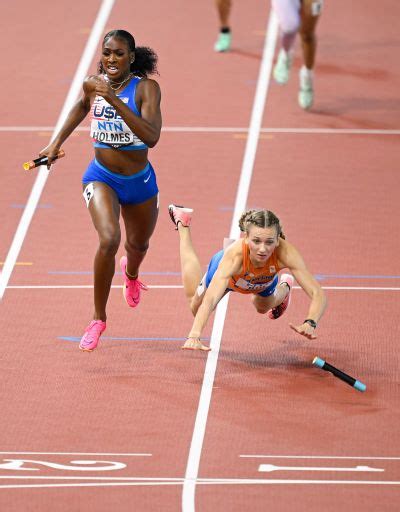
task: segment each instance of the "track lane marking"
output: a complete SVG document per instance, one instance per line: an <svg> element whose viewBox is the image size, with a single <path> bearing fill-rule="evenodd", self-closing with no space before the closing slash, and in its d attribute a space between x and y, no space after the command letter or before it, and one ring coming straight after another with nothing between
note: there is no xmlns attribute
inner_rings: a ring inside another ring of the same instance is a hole
<svg viewBox="0 0 400 512"><path fill-rule="evenodd" d="M400 135L400 129L375 129L339 128L294 128L284 127L280 128L279 127L260 128L260 133L265 133L276 134L280 133L285 134L310 134L363 135ZM235 127L191 126L166 126L162 128L162 132L177 133L248 133L249 129L245 127ZM0 126L0 132L52 132L55 128L51 126ZM90 132L90 127L84 126L76 128L75 132Z"/></svg>
<svg viewBox="0 0 400 512"><path fill-rule="evenodd" d="M240 237L240 232L237 220L245 208L247 201L257 148L271 75L272 65L278 33L278 22L274 11L270 10L261 63L257 83L246 144L239 181L229 237L235 239ZM195 490L211 398L222 336L229 298L227 294L219 303L216 309L210 343L211 351L207 353L207 357L205 369L188 457L182 494L182 512L195 512Z"/></svg>
<svg viewBox="0 0 400 512"><path fill-rule="evenodd" d="M289 466L278 466L271 464L260 464L258 470L260 472L288 471L308 471L339 472L384 472L386 469L378 468L373 468L368 466L344 467L339 468L337 467L325 467Z"/></svg>
<svg viewBox="0 0 400 512"><path fill-rule="evenodd" d="M103 0L95 21L90 35L76 71L61 112L53 132L53 138L62 126L78 95L83 81L88 72L89 67L92 61L102 34L114 4L114 0ZM10 247L2 270L0 274L0 300L2 299L27 233L29 227L48 177L50 173L45 166L41 166L37 175Z"/></svg>
<svg viewBox="0 0 400 512"><path fill-rule="evenodd" d="M376 485L399 486L400 481L370 480L315 480L285 479L198 479L196 482L197 485L289 485ZM110 481L111 478L104 482L73 483L49 484L26 484L0 485L0 489L42 488L61 488L68 487L72 488L85 487L147 486L151 486L184 485L186 479L163 479L157 480L148 478L141 480L132 476L132 481L124 481L122 478L117 481Z"/></svg>
<svg viewBox="0 0 400 512"><path fill-rule="evenodd" d="M400 287L383 287L361 286L321 286L323 290L350 291L400 291ZM93 289L94 285L90 285L8 285L6 289ZM182 289L184 285L146 285L151 289ZM120 289L122 285L112 285L111 289ZM292 289L302 290L299 286L293 286Z"/></svg>
<svg viewBox="0 0 400 512"><path fill-rule="evenodd" d="M350 460L399 460L400 462L400 457L396 457L366 456L325 456L287 455L239 455L240 458L262 458L285 459L320 459L339 460L343 459Z"/></svg>
<svg viewBox="0 0 400 512"><path fill-rule="evenodd" d="M62 455L72 455L105 456L140 456L149 457L153 455L150 453L114 453L92 452L30 452L26 452L18 451L10 452L0 451L0 455L55 455L53 456Z"/></svg>

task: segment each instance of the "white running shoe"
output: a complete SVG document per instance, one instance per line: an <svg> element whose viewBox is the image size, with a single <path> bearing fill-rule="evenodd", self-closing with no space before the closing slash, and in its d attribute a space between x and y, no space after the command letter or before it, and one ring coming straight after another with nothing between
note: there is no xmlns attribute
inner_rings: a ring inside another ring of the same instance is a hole
<svg viewBox="0 0 400 512"><path fill-rule="evenodd" d="M224 52L229 51L231 47L232 37L231 32L220 32L218 36L218 38L214 46L214 50L217 52Z"/></svg>
<svg viewBox="0 0 400 512"><path fill-rule="evenodd" d="M288 53L281 47L273 72L273 76L276 82L283 85L287 83L289 79L290 71L292 63L292 54Z"/></svg>
<svg viewBox="0 0 400 512"><path fill-rule="evenodd" d="M300 82L298 97L298 101L301 108L308 110L313 104L314 95L313 84L313 71L309 70L304 66L300 69L299 76L299 84Z"/></svg>

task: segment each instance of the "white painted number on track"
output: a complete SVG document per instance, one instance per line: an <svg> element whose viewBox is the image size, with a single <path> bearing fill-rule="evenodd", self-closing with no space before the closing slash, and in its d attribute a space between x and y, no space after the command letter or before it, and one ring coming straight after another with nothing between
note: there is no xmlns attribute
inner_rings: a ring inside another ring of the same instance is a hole
<svg viewBox="0 0 400 512"><path fill-rule="evenodd" d="M36 468L24 467L25 464L37 464L55 469L71 471L104 471L117 470L126 468L126 464L119 462L84 460L80 460L70 461L70 463L75 465L65 465L52 462L36 460L18 459L3 459L4 463L0 465L0 470L25 471L37 471L41 468ZM96 466L96 464L103 464L100 466Z"/></svg>

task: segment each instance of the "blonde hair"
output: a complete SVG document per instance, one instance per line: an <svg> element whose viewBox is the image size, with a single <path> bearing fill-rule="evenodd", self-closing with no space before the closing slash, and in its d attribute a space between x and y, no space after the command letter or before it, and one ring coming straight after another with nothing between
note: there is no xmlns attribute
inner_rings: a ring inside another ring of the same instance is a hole
<svg viewBox="0 0 400 512"><path fill-rule="evenodd" d="M249 210L242 214L239 221L239 227L242 232L246 232L248 235L249 230L252 225L262 228L267 228L275 226L277 231L278 236L284 239L286 238L284 234L278 217L272 212L268 210L254 210Z"/></svg>

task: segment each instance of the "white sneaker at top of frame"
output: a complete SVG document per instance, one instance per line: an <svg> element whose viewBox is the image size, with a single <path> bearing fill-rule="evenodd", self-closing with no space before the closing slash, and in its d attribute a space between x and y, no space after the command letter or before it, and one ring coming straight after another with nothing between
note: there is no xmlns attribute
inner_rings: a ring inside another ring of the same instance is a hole
<svg viewBox="0 0 400 512"><path fill-rule="evenodd" d="M278 55L277 61L274 67L273 72L273 76L276 82L280 84L286 84L289 79L292 62L292 54L287 52L282 48L281 48Z"/></svg>
<svg viewBox="0 0 400 512"><path fill-rule="evenodd" d="M304 66L301 67L299 74L299 87L298 100L300 107L306 110L310 108L313 104L314 97L313 80L313 72Z"/></svg>

